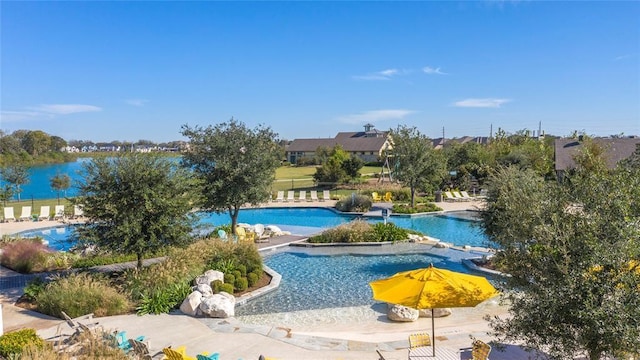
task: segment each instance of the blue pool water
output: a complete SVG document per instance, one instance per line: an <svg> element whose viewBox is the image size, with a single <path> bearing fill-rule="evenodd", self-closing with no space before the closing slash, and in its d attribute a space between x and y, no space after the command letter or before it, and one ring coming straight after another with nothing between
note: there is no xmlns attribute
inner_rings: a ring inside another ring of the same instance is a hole
<svg viewBox="0 0 640 360"><path fill-rule="evenodd" d="M241 210L238 221L242 223L256 224L256 223L277 225L286 230L305 235L352 221L357 216L339 214L327 209L319 208L278 208L276 209L249 209ZM486 237L473 222L450 216L437 216L429 215L416 217L391 217L390 221L401 227L416 230L435 238L457 245L485 246L488 242ZM59 250L68 250L73 244L67 240L72 234L72 227L57 227L57 228L24 232L19 235L26 237L40 236L47 240L52 248ZM202 213L200 223L206 227L213 227L230 223L229 214ZM368 218L369 222L376 222L383 221L379 218ZM302 232L295 232L298 228Z"/></svg>

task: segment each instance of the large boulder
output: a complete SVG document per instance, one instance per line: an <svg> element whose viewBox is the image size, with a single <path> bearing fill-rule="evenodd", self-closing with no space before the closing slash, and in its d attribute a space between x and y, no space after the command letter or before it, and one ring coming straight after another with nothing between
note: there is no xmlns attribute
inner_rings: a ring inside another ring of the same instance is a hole
<svg viewBox="0 0 640 360"><path fill-rule="evenodd" d="M433 317L435 318L444 317L448 316L452 314L452 312L450 308L436 308L434 309L433 310ZM431 309L423 309L419 310L419 317L425 317L429 318L432 317L432 313Z"/></svg>
<svg viewBox="0 0 640 360"><path fill-rule="evenodd" d="M194 291L186 297L180 306L180 310L187 315L196 316L198 311L197 311L202 301L202 294L198 291Z"/></svg>
<svg viewBox="0 0 640 360"><path fill-rule="evenodd" d="M389 320L399 322L414 322L418 320L419 316L419 311L415 309L399 305L392 304L388 304L387 316Z"/></svg>
<svg viewBox="0 0 640 360"><path fill-rule="evenodd" d="M203 297L207 297L213 295L213 291L211 287L207 284L199 284L195 289L201 293Z"/></svg>
<svg viewBox="0 0 640 360"><path fill-rule="evenodd" d="M224 275L222 272L215 270L207 270L204 274L197 277L196 277L195 281L195 285L204 284L210 285L214 280L219 280L224 281Z"/></svg>
<svg viewBox="0 0 640 360"><path fill-rule="evenodd" d="M199 308L202 312L205 315L216 318L224 318L233 317L235 314L235 297L225 292L221 292L211 296L203 298L201 304L200 302Z"/></svg>

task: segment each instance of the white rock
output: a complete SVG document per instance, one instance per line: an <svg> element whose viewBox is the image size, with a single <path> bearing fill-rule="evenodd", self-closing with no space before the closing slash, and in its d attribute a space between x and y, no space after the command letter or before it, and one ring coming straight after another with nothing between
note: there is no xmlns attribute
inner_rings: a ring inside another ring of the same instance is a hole
<svg viewBox="0 0 640 360"><path fill-rule="evenodd" d="M434 245L434 247L439 248L450 248L450 245L448 243L438 242L438 243Z"/></svg>
<svg viewBox="0 0 640 360"><path fill-rule="evenodd" d="M194 291L185 298L180 307L180 310L184 313L188 315L195 316L197 315L197 311L201 303L202 299L202 294L198 291Z"/></svg>
<svg viewBox="0 0 640 360"><path fill-rule="evenodd" d="M209 284L214 281L217 280L225 281L224 280L224 273L220 271L216 270L207 270L204 274L209 280Z"/></svg>
<svg viewBox="0 0 640 360"><path fill-rule="evenodd" d="M387 316L389 320L399 322L414 322L418 320L419 316L419 311L411 308L399 305L392 304L388 304L388 309Z"/></svg>
<svg viewBox="0 0 640 360"><path fill-rule="evenodd" d="M208 316L216 318L224 318L233 317L235 314L235 298L231 295L223 292L207 297L203 298L201 304L200 302L199 308L202 312Z"/></svg>
<svg viewBox="0 0 640 360"><path fill-rule="evenodd" d="M197 291L198 291L203 295L201 296L207 297L213 295L213 291L211 287L207 284L200 284L198 285L197 286Z"/></svg>
<svg viewBox="0 0 640 360"><path fill-rule="evenodd" d="M433 310L433 317L435 318L444 317L448 316L452 314L452 312L450 308L436 308L434 309ZM432 315L431 309L422 309L420 310L419 311L419 317L425 317L430 318Z"/></svg>

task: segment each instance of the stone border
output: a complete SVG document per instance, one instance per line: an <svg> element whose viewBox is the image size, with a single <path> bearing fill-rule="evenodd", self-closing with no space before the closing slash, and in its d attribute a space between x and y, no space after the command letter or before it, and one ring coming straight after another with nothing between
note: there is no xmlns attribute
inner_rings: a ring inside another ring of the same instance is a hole
<svg viewBox="0 0 640 360"><path fill-rule="evenodd" d="M461 261L463 265L470 269L475 271L492 275L502 276L506 277L510 277L510 275L499 271L485 268L479 266L475 264L472 260L475 259L482 259L482 257L473 257L475 258L470 258L462 259Z"/></svg>
<svg viewBox="0 0 640 360"><path fill-rule="evenodd" d="M267 274L271 276L271 280L269 284L263 287L248 293L242 295L236 298L236 306L243 306L249 301L274 291L279 287L282 277L281 275L272 269L265 265L263 265L263 269Z"/></svg>

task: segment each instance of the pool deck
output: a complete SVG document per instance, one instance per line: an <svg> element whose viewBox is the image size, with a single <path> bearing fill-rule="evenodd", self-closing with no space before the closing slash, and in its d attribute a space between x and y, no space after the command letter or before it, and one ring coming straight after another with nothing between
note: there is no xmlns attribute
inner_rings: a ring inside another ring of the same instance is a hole
<svg viewBox="0 0 640 360"><path fill-rule="evenodd" d="M294 327L246 325L235 319L206 319L187 316L178 311L170 314L137 316L126 315L98 318L101 326L108 330L126 330L130 337L145 335L153 354L159 352L163 347L185 345L189 354L193 356L204 351L220 353L220 358L224 360L242 359L246 360L257 359L260 354L282 360L363 359L380 359L376 351L380 351L386 360L407 359L408 334L419 332L431 332L431 320L427 317L411 323L391 323L383 315L373 318L364 319L356 324L342 323L338 320L328 325L309 324ZM453 314L448 317L435 319L436 329L436 359L456 360L471 359L468 349L471 343L470 336L489 341L487 322L482 318L486 315L506 315L506 308L498 303L498 299L491 299L474 308L453 309ZM22 328L35 328L43 338L52 338L61 334L69 334L73 331L61 320L17 307L13 304L22 293L22 288L1 290L0 297L2 304L2 324L5 332ZM61 225L56 221L0 223L0 234L9 234L22 231ZM493 350L490 358L494 360L509 359L526 359L530 356L518 346L506 343L504 351ZM262 251L285 246L304 239L298 236L284 236L272 239L269 243L258 244ZM333 207L334 201L319 202L269 203L262 207ZM437 204L447 211L477 209L483 204L478 201ZM467 255L463 249L434 249L439 255L457 259ZM16 275L13 271L0 267L0 277ZM390 204L379 203L374 205L379 209ZM339 313L340 309L330 309Z"/></svg>

